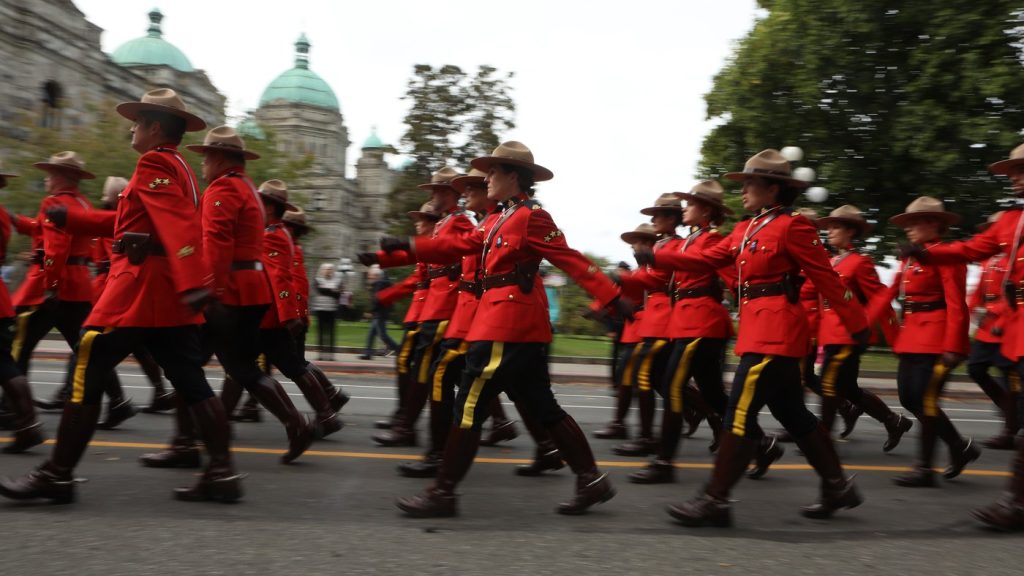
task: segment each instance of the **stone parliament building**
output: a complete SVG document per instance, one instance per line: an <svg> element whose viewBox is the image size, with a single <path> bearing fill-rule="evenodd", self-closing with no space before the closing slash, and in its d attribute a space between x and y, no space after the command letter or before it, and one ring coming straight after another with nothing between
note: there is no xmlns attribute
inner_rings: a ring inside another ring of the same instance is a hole
<svg viewBox="0 0 1024 576"><path fill-rule="evenodd" d="M186 55L162 36L162 14L157 8L148 13L149 25L144 36L128 41L109 54L102 51L100 40L102 29L88 21L71 0L0 0L0 130L27 113L36 117L40 125L58 128L92 122L94 114L84 107L77 109L68 102L135 101L146 91L167 85L182 94L192 111L204 118L211 127L225 123L225 99L205 72L194 68ZM289 184L297 202L302 204L317 232L305 241L307 264L313 273L319 263L354 259L356 253L373 247L385 230L384 214L395 175L384 159L390 149L373 133L363 143L355 167L355 179L345 178L350 140L337 97L328 84L309 67L310 43L303 34L295 44L295 66L279 75L264 89L257 109L250 112L237 126L247 139L262 138L266 130L273 132L279 151L296 155L312 155L313 163L300 180Z"/></svg>

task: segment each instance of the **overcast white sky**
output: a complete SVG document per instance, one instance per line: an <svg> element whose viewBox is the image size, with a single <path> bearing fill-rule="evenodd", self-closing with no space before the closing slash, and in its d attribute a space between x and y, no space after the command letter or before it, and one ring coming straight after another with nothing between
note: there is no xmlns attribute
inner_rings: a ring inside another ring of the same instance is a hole
<svg viewBox="0 0 1024 576"><path fill-rule="evenodd" d="M691 188L701 140L709 129L702 97L731 52L734 43L752 28L757 12L755 0L629 0L520 0L516 2L381 0L354 2L303 0L272 2L232 0L73 0L89 20L103 28L103 49L110 53L123 42L146 34L149 10L156 5L164 14L164 38L179 47L228 99L229 115L256 107L263 89L279 74L293 67L295 39L305 31L311 42L310 65L336 92L353 145L348 154L352 163L374 124L385 143L398 143L406 106L400 99L414 64L455 64L469 71L484 63L515 74L513 85L518 127L506 137L522 141L534 151L537 162L555 171L555 179L538 187L538 195L575 248L614 259L629 259L630 252L618 236L646 219L638 211L664 192Z"/></svg>

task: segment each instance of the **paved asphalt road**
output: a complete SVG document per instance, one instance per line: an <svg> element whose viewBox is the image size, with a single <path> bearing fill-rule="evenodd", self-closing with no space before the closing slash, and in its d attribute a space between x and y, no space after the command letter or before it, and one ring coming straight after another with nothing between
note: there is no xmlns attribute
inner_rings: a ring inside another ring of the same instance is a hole
<svg viewBox="0 0 1024 576"><path fill-rule="evenodd" d="M141 414L114 431L98 431L77 473L89 481L79 486L79 502L66 506L1 502L0 568L5 576L36 574L588 574L1020 574L1022 536L992 533L974 524L967 511L994 499L1006 481L1010 453L989 451L960 478L933 490L896 488L889 479L912 461L916 437L913 433L890 455L882 454L883 428L865 416L850 441L839 443L840 454L868 501L827 521L806 520L797 509L817 496L817 479L793 446L763 481L742 481L735 493L735 529L687 529L673 523L663 510L666 504L692 496L706 480L711 461L706 450L710 435L706 425L682 445L676 485L632 486L625 477L644 462L612 455L612 441L593 440L594 451L619 488L618 497L583 517L555 515L553 506L572 491L572 481L567 469L540 479L513 476L513 465L527 461L533 450L526 435L501 448L483 448L461 491L460 518L420 521L401 517L393 505L394 497L418 492L427 482L397 477L395 464L418 455L419 449L381 449L371 441L372 422L393 409L393 385L386 375L333 373L332 377L354 397L344 411L346 428L288 467L277 463L285 441L277 423L237 424L235 448L240 469L247 473L245 502L235 505L181 503L170 499L171 488L192 482L192 472L144 469L135 462L139 454L159 448L171 433L171 416ZM603 385L558 384L559 402L590 431L609 419L612 401ZM988 404L956 402L945 406L963 433L984 439L999 426ZM48 396L62 375L62 362L37 360L32 377L38 396ZM0 455L0 475L21 474L40 462L49 449L41 447L24 456ZM148 401L149 389L133 364L124 366L121 379L138 402ZM308 407L292 384L285 385L302 410ZM56 414L43 417L48 433L56 431ZM220 386L220 373L210 371L211 384ZM769 415L761 416L766 430L775 427Z"/></svg>

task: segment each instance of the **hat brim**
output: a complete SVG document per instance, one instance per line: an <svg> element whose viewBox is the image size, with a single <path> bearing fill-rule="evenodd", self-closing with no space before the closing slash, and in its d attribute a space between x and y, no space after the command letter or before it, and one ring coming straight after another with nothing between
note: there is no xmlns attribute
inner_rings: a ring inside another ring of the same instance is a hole
<svg viewBox="0 0 1024 576"><path fill-rule="evenodd" d="M186 145L185 148L193 152L201 154L205 154L208 152L222 152L232 154L240 155L246 160L255 160L260 158L260 155L254 152L247 150L240 150L235 148L231 148L223 146L197 145Z"/></svg>
<svg viewBox="0 0 1024 576"><path fill-rule="evenodd" d="M33 166L41 170L49 172L54 171L73 174L80 179L95 179L95 175L88 171L76 167L60 164L45 162L38 162L33 164Z"/></svg>
<svg viewBox="0 0 1024 576"><path fill-rule="evenodd" d="M630 231L621 234L620 237L625 243L632 244L639 241L646 240L653 242L657 241L658 237L657 235L643 232Z"/></svg>
<svg viewBox="0 0 1024 576"><path fill-rule="evenodd" d="M461 176L453 179L450 184L454 189L460 193L463 193L468 187L473 186L486 187L486 180L484 177L476 176Z"/></svg>
<svg viewBox="0 0 1024 576"><path fill-rule="evenodd" d="M258 192L261 198L268 200L283 206L288 210L296 211L298 208L294 205L286 201L284 201L272 195L262 192Z"/></svg>
<svg viewBox="0 0 1024 576"><path fill-rule="evenodd" d="M923 218L935 218L943 221L948 225L954 225L960 222L961 219L959 215L950 212L924 211L908 212L895 215L889 218L889 222L897 226L902 226L915 219Z"/></svg>
<svg viewBox="0 0 1024 576"><path fill-rule="evenodd" d="M810 182L805 181L790 177L767 173L737 172L730 172L723 175L726 178L733 181L742 181L754 178L761 178L773 180L788 184L791 186L799 188L806 188L810 186Z"/></svg>
<svg viewBox="0 0 1024 576"><path fill-rule="evenodd" d="M840 224L852 226L859 230L859 235L862 235L874 228L872 224L864 220L852 218L829 216L817 218L814 222L819 229L823 229L832 224Z"/></svg>
<svg viewBox="0 0 1024 576"><path fill-rule="evenodd" d="M991 173L1001 175L1008 175L1013 168L1024 165L1024 158L1019 158L1015 159L1007 159L993 163L988 167Z"/></svg>
<svg viewBox="0 0 1024 576"><path fill-rule="evenodd" d="M416 187L422 190L427 190L431 192L438 189L448 189L455 190L454 186L449 182L445 182L441 183L431 183L421 184Z"/></svg>
<svg viewBox="0 0 1024 576"><path fill-rule="evenodd" d="M535 182L547 181L553 179L553 173L548 169L540 165L510 158L491 156L485 156L473 159L470 163L473 168L486 172L494 165L506 165L519 167L528 169L533 173Z"/></svg>
<svg viewBox="0 0 1024 576"><path fill-rule="evenodd" d="M681 206L655 206L641 209L640 212L641 214L651 216L659 212L668 212L677 213L681 214L683 210Z"/></svg>
<svg viewBox="0 0 1024 576"><path fill-rule="evenodd" d="M440 215L430 213L421 211L408 211L407 214L410 218L415 219L427 219L436 221L441 219Z"/></svg>
<svg viewBox="0 0 1024 576"><path fill-rule="evenodd" d="M18 174L16 174L0 172L0 177L7 178L11 178L18 177Z"/></svg>
<svg viewBox="0 0 1024 576"><path fill-rule="evenodd" d="M725 215L733 215L734 211L723 203L695 194L687 192L675 192L674 194L679 198L688 202L691 201L697 201L721 211Z"/></svg>
<svg viewBox="0 0 1024 576"><path fill-rule="evenodd" d="M179 117L185 120L186 124L185 128L187 132L194 132L203 130L207 127L207 123L201 118L189 112L175 108L167 106L149 103L137 102L125 102L117 105L116 110L120 115L132 121L136 121L140 112L150 111L163 113Z"/></svg>

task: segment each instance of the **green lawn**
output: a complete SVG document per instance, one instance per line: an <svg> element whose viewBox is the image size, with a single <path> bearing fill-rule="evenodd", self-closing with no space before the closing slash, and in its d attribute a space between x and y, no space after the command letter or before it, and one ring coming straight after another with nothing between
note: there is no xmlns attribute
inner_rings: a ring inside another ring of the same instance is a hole
<svg viewBox="0 0 1024 576"><path fill-rule="evenodd" d="M611 350L611 341L604 337L569 335L555 334L552 345L551 356L562 356L608 357ZM336 342L339 347L363 347L369 326L368 322L337 321ZM896 357L885 349L867 352L862 359L862 370L894 372L897 367ZM400 341L402 330L399 324L389 324L389 333L396 341ZM307 336L307 344L316 344L315 318ZM726 361L731 364L736 363L737 359L730 354ZM965 368L961 365L955 373L965 373ZM383 345L377 339L377 345L380 349Z"/></svg>

